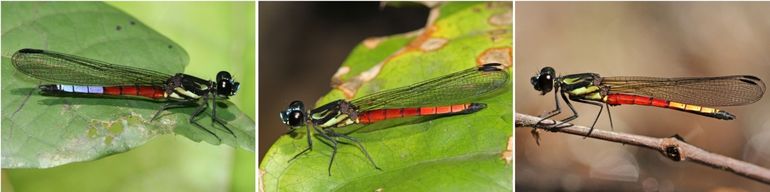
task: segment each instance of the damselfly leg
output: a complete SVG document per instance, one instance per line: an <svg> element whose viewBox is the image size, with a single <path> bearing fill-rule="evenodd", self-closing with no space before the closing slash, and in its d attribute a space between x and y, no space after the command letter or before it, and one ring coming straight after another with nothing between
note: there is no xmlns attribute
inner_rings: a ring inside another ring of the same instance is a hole
<svg viewBox="0 0 770 192"><path fill-rule="evenodd" d="M347 139L353 142L359 146L361 150L372 164L376 169L381 170L383 170L382 169L378 167L369 154L365 147L356 139L347 135L343 134L339 134L330 130L329 132L330 136L335 137L339 137Z"/></svg>

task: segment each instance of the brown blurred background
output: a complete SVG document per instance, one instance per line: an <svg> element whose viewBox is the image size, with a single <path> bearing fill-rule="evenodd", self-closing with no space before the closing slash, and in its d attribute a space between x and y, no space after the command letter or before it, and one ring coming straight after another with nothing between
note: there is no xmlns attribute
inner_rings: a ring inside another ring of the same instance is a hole
<svg viewBox="0 0 770 192"><path fill-rule="evenodd" d="M658 76L662 77L695 76L717 76L739 74L750 74L763 79L766 84L770 82L770 3L764 2L518 2L516 6L516 113L539 115L554 108L553 92L543 97L533 88L528 79L545 66L553 66L560 75L593 71L603 76ZM768 186L730 173L688 162L674 162L651 150L557 133L541 133L541 145L537 146L530 133L531 128L517 128L516 133L516 189L527 191L709 191L729 189L752 191L770 191ZM709 151L745 161L764 167L770 166L770 100L767 94L762 100L751 105L719 108L737 115L737 120L723 121L666 109L632 105L611 107L615 131L655 137L668 137L678 133L688 142ZM574 103L581 117L572 123L590 126L598 110L596 106ZM609 120L604 112L596 126L600 129L609 130ZM569 117L569 111L565 111L559 118Z"/></svg>
<svg viewBox="0 0 770 192"><path fill-rule="evenodd" d="M423 6L411 5L403 5L397 8L389 6L384 7L378 2L259 2L259 43L259 85L258 124L259 144L258 148L260 162L272 143L288 131L288 127L282 124L278 113L285 109L292 100L300 100L305 102L306 108L311 108L317 99L331 90L330 81L333 74L356 45L368 37L383 36L413 31L423 27L427 19L429 9Z"/></svg>

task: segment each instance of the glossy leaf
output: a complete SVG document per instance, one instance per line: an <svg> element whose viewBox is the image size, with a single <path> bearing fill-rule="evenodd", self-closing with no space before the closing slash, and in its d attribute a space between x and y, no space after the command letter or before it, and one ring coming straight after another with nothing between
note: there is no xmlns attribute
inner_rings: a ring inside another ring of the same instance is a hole
<svg viewBox="0 0 770 192"><path fill-rule="evenodd" d="M357 146L351 143L340 145L329 176L327 170L332 149L318 137L313 137L314 149L290 162L292 157L307 147L305 128L297 130L297 134L282 136L269 150L260 166L265 191L442 191L512 191L512 165L504 159L510 156L508 145L512 135L512 91L509 83L495 96L471 102L487 103L488 107L477 113L447 117L390 127L368 133L354 132L350 136L360 140L381 170L376 170ZM512 50L511 3L483 3L453 2L441 5L434 10L436 20L421 31L366 40L354 49L333 81L335 89L318 101L315 106L319 106L337 99L352 99L379 91L408 85L482 64L496 62L510 67Z"/></svg>
<svg viewBox="0 0 770 192"><path fill-rule="evenodd" d="M219 144L217 138L190 124L188 120L194 108L179 108L163 112L161 117L153 122L149 119L165 103L140 99L42 96L36 88L41 82L16 71L11 64L11 55L21 48L33 48L49 50L76 55L122 65L144 68L170 74L182 72L190 59L183 48L124 12L99 2L9 2L2 4L2 110L2 158L3 168L19 168L26 167L45 168L73 162L92 160L138 147L157 135L174 133L183 135L193 140ZM228 122L228 126L237 134L235 138L219 126L213 126L206 114L199 122L222 138L223 143L253 151L254 147L254 122L229 102L223 101L218 106L217 115ZM200 76L205 79L214 79L215 72L208 77Z"/></svg>

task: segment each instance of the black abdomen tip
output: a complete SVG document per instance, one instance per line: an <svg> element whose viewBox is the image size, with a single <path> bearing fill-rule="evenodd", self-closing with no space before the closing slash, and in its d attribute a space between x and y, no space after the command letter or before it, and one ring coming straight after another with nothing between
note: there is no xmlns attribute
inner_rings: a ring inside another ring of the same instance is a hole
<svg viewBox="0 0 770 192"><path fill-rule="evenodd" d="M721 111L719 111L715 113L713 113L713 117L724 120L734 120L736 116L728 112L719 110Z"/></svg>
<svg viewBox="0 0 770 192"><path fill-rule="evenodd" d="M477 112L484 109L487 105L483 103L470 103L470 104L462 113L468 114Z"/></svg>
<svg viewBox="0 0 770 192"><path fill-rule="evenodd" d="M503 70L501 68L502 64L498 63L489 63L479 66L478 69L480 71L499 71Z"/></svg>
<svg viewBox="0 0 770 192"><path fill-rule="evenodd" d="M45 51L38 49L37 49L26 48L22 49L16 52L21 53L42 53Z"/></svg>
<svg viewBox="0 0 770 192"><path fill-rule="evenodd" d="M42 85L38 86L39 89L44 92L52 92L59 91L59 89L57 85L55 84L45 84L47 85Z"/></svg>

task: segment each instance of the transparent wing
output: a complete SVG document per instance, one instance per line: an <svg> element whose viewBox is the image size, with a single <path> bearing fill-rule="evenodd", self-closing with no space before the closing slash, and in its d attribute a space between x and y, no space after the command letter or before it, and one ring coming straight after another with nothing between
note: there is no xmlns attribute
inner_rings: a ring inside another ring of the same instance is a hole
<svg viewBox="0 0 770 192"><path fill-rule="evenodd" d="M31 49L23 49L16 52L12 57L13 66L20 72L34 78L53 83L66 83L84 85L152 85L163 84L171 75L149 70L113 64L77 56L43 50Z"/></svg>
<svg viewBox="0 0 770 192"><path fill-rule="evenodd" d="M508 73L499 68L501 64L486 64L481 66L468 69L403 87L383 91L371 94L351 101L353 105L358 106L360 111L365 111L377 109L390 108L421 107L424 106L437 106L470 102L489 95L505 85L508 80Z"/></svg>
<svg viewBox="0 0 770 192"><path fill-rule="evenodd" d="M760 100L763 95L766 88L764 83L757 77L746 75L737 75L733 76L711 77L689 78L667 78L645 77L603 77L601 84L610 86L609 93L621 93L645 96L690 104L709 106L732 106L749 104Z"/></svg>

